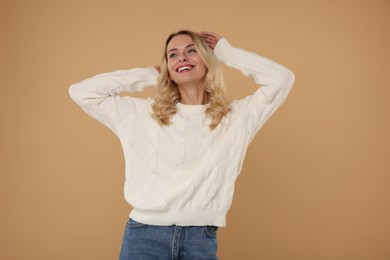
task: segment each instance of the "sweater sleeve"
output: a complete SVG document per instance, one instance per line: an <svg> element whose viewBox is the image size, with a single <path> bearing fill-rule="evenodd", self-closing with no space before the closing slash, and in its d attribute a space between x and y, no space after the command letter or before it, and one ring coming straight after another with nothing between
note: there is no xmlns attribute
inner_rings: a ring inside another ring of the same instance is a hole
<svg viewBox="0 0 390 260"><path fill-rule="evenodd" d="M294 73L290 70L279 64L269 59L260 56L255 53L233 47L226 39L221 38L214 50L216 57L228 66L239 70L246 76L251 76L259 86L255 93L242 99L232 102L232 113L241 118L240 122L245 122L249 135L250 141L255 134L276 109L283 103L292 87L295 79Z"/></svg>
<svg viewBox="0 0 390 260"><path fill-rule="evenodd" d="M119 96L120 93L125 92L130 93L143 90L149 86L157 86L158 71L153 67L147 68L137 68L126 70L121 70L100 74L70 86L69 93L72 99L88 114L111 129L118 135L117 127L123 121L135 114L140 109L147 104L146 100L142 99L125 96Z"/></svg>

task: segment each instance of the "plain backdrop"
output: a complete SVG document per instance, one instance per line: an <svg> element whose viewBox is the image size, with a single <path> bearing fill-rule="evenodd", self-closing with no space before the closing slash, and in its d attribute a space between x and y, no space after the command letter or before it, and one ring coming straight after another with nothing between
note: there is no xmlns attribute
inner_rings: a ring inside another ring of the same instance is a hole
<svg viewBox="0 0 390 260"><path fill-rule="evenodd" d="M253 259L280 260L390 260L390 101L390 0L363 1L247 0L234 1L212 0L206 1L60 0L1 0L0 5L0 64L1 68L0 135L0 258L6 260L105 260L118 258L124 228L131 208L123 198L124 164L120 143L111 131L84 113L69 97L68 88L71 84L100 73L121 69L159 65L166 37L177 29L206 30L215 31L228 39L232 45L252 51L272 59L294 71L297 78L290 96L259 132L249 148L242 172L236 183L234 201L227 218L227 227L218 230L218 255L221 260ZM235 70L224 68L229 99L241 98L254 92L256 84ZM140 96L153 95L152 88Z"/></svg>

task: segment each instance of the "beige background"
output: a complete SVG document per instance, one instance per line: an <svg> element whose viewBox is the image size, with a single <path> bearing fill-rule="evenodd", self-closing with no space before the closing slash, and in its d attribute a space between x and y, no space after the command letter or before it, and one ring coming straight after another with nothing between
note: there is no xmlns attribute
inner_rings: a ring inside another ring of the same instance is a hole
<svg viewBox="0 0 390 260"><path fill-rule="evenodd" d="M271 58L293 70L296 75L296 83L286 102L266 124L251 144L242 172L237 182L233 204L228 216L228 227L218 230L220 259L325 260L390 260L390 116L390 1L381 0L369 1L254 1L249 0L231 1L108 1L33 1L0 1L1 50L0 155L0 193L1 197L0 232L0 258L7 260L117 259L124 228L130 209L123 197L124 163L119 142L111 131L85 114L68 96L68 85L96 74L113 70L154 65L158 63L167 34L178 29L209 30L223 34L232 44ZM225 69L229 98L239 98L253 92L256 87L251 80L230 69Z"/></svg>

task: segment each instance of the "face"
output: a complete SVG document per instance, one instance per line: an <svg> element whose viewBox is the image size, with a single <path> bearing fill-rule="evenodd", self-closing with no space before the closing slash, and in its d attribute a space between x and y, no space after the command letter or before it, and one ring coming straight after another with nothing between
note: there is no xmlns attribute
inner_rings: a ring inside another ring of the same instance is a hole
<svg viewBox="0 0 390 260"><path fill-rule="evenodd" d="M200 83L206 75L207 69L196 50L193 41L189 35L177 35L170 41L167 47L167 64L168 70L172 80L178 85L190 83Z"/></svg>

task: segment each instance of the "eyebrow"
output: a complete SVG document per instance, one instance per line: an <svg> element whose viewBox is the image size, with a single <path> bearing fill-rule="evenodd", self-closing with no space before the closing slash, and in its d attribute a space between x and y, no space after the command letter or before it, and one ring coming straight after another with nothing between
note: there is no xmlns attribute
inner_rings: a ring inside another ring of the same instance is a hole
<svg viewBox="0 0 390 260"><path fill-rule="evenodd" d="M191 47L195 45L192 43L190 44L186 46L185 45L185 49ZM174 51L179 50L177 48L173 48L168 51L166 52L168 53L172 51Z"/></svg>

